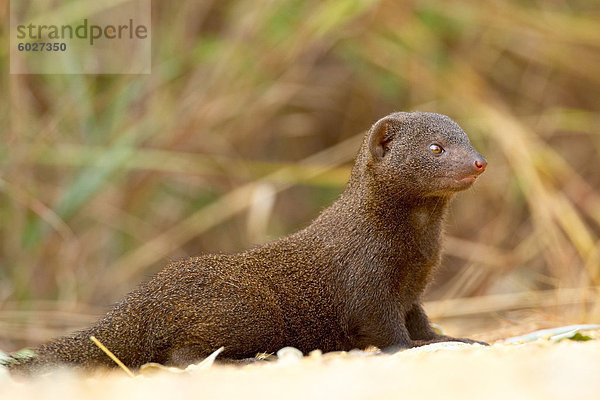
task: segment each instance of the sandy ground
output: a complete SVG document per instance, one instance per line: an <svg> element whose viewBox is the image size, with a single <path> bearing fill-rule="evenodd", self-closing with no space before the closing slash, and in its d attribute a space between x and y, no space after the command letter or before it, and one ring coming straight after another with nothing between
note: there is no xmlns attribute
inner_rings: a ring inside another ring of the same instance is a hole
<svg viewBox="0 0 600 400"><path fill-rule="evenodd" d="M161 371L129 378L123 371L84 376L65 371L59 371L28 381L15 381L0 370L0 399L169 399L200 397L214 399L279 397L289 399L309 399L332 398L357 399L369 398L378 399L390 398L419 399L600 399L600 339L583 342L564 340L556 343L543 340L523 344L494 344L490 347L455 344L441 347L434 345L408 350L391 355L333 353L322 355L317 353L301 358L291 355L278 361L244 366L213 366L206 369L180 373Z"/></svg>

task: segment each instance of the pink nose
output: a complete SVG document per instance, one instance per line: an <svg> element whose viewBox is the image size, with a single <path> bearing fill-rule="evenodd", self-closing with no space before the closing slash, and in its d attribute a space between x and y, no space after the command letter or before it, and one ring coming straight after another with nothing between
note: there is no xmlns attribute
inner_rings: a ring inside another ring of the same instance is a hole
<svg viewBox="0 0 600 400"><path fill-rule="evenodd" d="M484 172L486 168L487 164L487 161L483 158L481 159L479 159L475 160L474 165L476 171L480 173Z"/></svg>

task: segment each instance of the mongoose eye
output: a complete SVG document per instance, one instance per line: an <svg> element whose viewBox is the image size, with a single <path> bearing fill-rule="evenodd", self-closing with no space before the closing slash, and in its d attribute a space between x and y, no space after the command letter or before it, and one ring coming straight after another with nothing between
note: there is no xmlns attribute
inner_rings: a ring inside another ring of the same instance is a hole
<svg viewBox="0 0 600 400"><path fill-rule="evenodd" d="M434 143L429 146L429 150L433 153L438 155L443 153L444 151L444 149L439 145Z"/></svg>

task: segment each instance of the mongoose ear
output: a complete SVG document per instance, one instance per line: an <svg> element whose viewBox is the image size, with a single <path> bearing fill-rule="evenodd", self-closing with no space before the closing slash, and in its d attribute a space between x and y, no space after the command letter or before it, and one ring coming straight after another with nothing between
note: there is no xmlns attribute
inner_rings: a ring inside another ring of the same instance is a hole
<svg viewBox="0 0 600 400"><path fill-rule="evenodd" d="M375 160L379 160L384 157L388 150L388 144L392 139L393 136L391 127L396 121L388 116L380 120L373 125L369 132L369 149L372 156Z"/></svg>

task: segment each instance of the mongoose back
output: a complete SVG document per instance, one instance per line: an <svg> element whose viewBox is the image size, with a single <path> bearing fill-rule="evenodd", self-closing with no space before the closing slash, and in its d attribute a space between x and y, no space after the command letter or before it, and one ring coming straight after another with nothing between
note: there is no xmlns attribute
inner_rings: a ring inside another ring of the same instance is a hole
<svg viewBox="0 0 600 400"><path fill-rule="evenodd" d="M261 246L234 255L205 255L172 263L117 304L91 328L53 340L35 349L36 358L14 359L7 365L11 370L28 372L55 365L91 367L111 366L115 363L88 339L92 334L129 367L136 368L148 362L182 366L198 361L224 345L223 358L234 359L250 358L261 352L270 353L286 346L293 346L305 353L318 348L324 352L374 346L384 349L402 349L442 341L474 342L472 340L439 335L433 331L421 305L422 294L439 264L443 218L452 195L471 186L487 165L485 158L474 149L464 131L446 115L421 112L398 112L387 116L375 123L366 135L358 154L348 185L337 201L324 211L305 229Z"/></svg>

